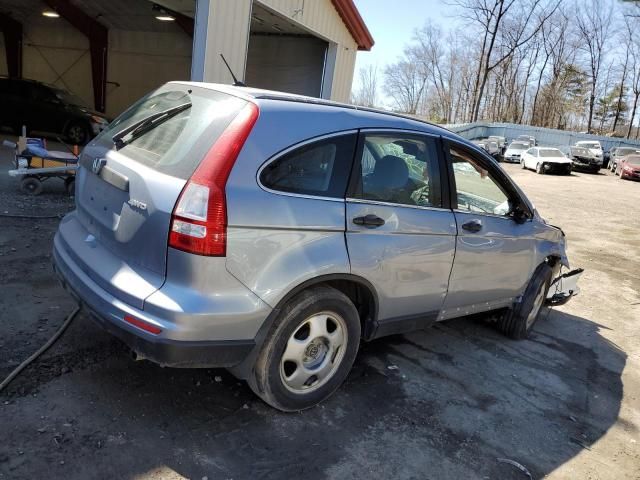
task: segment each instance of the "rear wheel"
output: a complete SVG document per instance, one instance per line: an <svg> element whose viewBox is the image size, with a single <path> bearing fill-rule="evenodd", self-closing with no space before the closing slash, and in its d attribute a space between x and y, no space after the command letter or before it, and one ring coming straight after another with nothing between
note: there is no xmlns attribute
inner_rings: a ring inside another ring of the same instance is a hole
<svg viewBox="0 0 640 480"><path fill-rule="evenodd" d="M26 177L22 179L20 186L22 192L26 194L35 196L40 194L43 188L42 183L38 178L34 177Z"/></svg>
<svg viewBox="0 0 640 480"><path fill-rule="evenodd" d="M360 322L357 310L347 296L337 290L327 287L318 287L301 293L292 299L282 310L275 322L257 358L249 384L253 391L271 406L283 411L297 411L312 407L330 396L346 379L356 356L360 339Z"/></svg>
<svg viewBox="0 0 640 480"><path fill-rule="evenodd" d="M510 311L506 313L499 321L498 327L504 334L513 339L523 339L527 337L538 317L547 295L551 281L552 274L552 270L550 266L545 263L537 268L530 281L520 302Z"/></svg>
<svg viewBox="0 0 640 480"><path fill-rule="evenodd" d="M542 163L538 163L536 167L536 172L541 175L544 174L544 167Z"/></svg>

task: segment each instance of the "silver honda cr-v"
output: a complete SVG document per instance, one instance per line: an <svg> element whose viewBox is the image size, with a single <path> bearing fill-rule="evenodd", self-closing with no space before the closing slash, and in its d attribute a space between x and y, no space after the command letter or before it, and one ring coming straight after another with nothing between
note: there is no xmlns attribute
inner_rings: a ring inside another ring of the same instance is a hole
<svg viewBox="0 0 640 480"><path fill-rule="evenodd" d="M270 405L285 411L305 409L328 397L346 378L362 341L423 328L435 322L481 312L494 311L499 328L512 338L524 338L532 327L543 304L562 304L577 292L577 273L559 274L563 265L568 267L562 230L546 224L525 196L490 156L445 129L399 116L275 92L210 84L172 82L147 95L126 111L83 150L76 179L76 210L63 219L54 240L54 266L64 285L100 325L125 341L138 356L171 367L227 367Z"/></svg>

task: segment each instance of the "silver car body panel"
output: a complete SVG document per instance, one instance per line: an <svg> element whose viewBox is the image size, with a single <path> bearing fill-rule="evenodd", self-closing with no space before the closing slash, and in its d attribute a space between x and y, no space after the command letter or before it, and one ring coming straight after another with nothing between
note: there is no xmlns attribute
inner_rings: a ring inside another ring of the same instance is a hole
<svg viewBox="0 0 640 480"><path fill-rule="evenodd" d="M379 300L378 320L383 321L391 318L438 312L444 302L455 249L455 220L451 210L406 207L375 202L348 199L347 204L347 242L352 272L367 279L376 287ZM352 223L352 218L373 214L386 221L381 227L373 229Z"/></svg>
<svg viewBox="0 0 640 480"><path fill-rule="evenodd" d="M183 86L220 91L258 104L260 114L233 167L226 184L227 241L225 257L201 257L166 247L171 214L185 181L129 160L117 151L89 145L84 151L77 177L77 210L63 219L54 241L54 260L63 279L89 308L124 330L146 340L163 339L186 341L256 339L274 310L293 291L306 282L327 276L358 277L371 287L379 305L376 321L426 314L442 319L510 305L519 299L535 267L550 257L558 257L567 265L563 232L545 223L515 183L511 185L534 214L532 220L519 224L505 217L472 214L445 209L395 205L349 198L329 198L272 191L260 185L259 172L269 162L304 143L333 135L353 135L363 129L416 132L462 143L499 169L499 165L485 153L446 130L406 118L338 106L316 104L313 100L281 94L281 99L272 98L272 93L246 88L180 82ZM374 213L386 221L380 228L371 229L353 224L353 217ZM157 337L123 321L127 313L163 329ZM94 158L104 158L113 175L110 182L91 171ZM483 231L467 234L457 229L468 218L482 217ZM207 151L207 130L197 142L199 155Z"/></svg>

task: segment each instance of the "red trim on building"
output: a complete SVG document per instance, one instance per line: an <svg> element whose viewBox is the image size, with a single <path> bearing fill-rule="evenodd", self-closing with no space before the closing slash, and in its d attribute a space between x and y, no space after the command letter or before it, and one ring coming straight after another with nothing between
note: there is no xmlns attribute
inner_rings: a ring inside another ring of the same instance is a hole
<svg viewBox="0 0 640 480"><path fill-rule="evenodd" d="M2 31L4 38L8 76L14 78L22 78L22 42L23 31L22 24L4 13L0 13L0 31Z"/></svg>
<svg viewBox="0 0 640 480"><path fill-rule="evenodd" d="M334 6L347 28L358 45L358 50L370 51L374 44L374 40L355 5L353 0L331 0Z"/></svg>

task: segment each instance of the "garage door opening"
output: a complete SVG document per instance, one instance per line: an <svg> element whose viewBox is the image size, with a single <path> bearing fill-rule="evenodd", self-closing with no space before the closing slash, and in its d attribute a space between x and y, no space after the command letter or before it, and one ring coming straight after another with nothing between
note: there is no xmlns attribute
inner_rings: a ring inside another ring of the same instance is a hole
<svg viewBox="0 0 640 480"><path fill-rule="evenodd" d="M330 43L311 34L284 18L254 3L252 13L246 67L245 83L250 86L317 97L323 97L323 82Z"/></svg>

